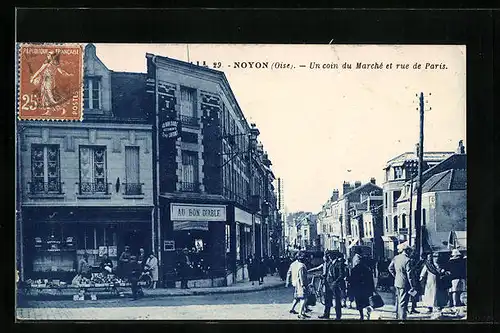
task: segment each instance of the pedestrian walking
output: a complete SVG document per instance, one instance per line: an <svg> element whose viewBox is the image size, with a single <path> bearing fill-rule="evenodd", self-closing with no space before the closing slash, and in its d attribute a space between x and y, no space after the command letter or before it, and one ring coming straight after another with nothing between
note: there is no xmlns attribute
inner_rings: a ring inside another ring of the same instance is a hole
<svg viewBox="0 0 500 333"><path fill-rule="evenodd" d="M323 319L330 319L330 310L333 305L333 290L325 283L324 288L325 286L324 303L324 308L323 315L318 316L318 318ZM308 273L316 272L317 271L321 271L321 280L326 281L327 274L332 261L328 252L325 251L323 258L323 263L318 266L308 270Z"/></svg>
<svg viewBox="0 0 500 333"><path fill-rule="evenodd" d="M142 293L142 289L138 284L138 282L142 272L142 268L141 266L137 261L137 257L135 256L131 256L129 261L127 265L128 269L128 275L129 281L131 285L132 296L133 300L135 300L139 298Z"/></svg>
<svg viewBox="0 0 500 333"><path fill-rule="evenodd" d="M259 280L257 272L257 266L255 260L256 259L252 256L250 256L248 260L248 266L247 264L248 270L249 280L254 286L255 281L257 281Z"/></svg>
<svg viewBox="0 0 500 333"><path fill-rule="evenodd" d="M178 262L179 271L181 283L181 289L189 289L188 285L189 277L191 270L193 267L192 263L189 256L189 250L186 248L184 248Z"/></svg>
<svg viewBox="0 0 500 333"><path fill-rule="evenodd" d="M130 260L131 254L129 245L125 245L124 250L121 254L118 261L118 265L117 270L118 268L117 274L121 277L125 277L127 273L127 267Z"/></svg>
<svg viewBox="0 0 500 333"><path fill-rule="evenodd" d="M375 288L372 269L370 267L369 258L361 258L352 269L349 278L349 282L356 305L356 307L360 314L360 320L364 320L366 311L366 319L370 319L371 310L369 298L375 293Z"/></svg>
<svg viewBox="0 0 500 333"><path fill-rule="evenodd" d="M410 301L411 305L409 314L418 314L417 307L420 296L423 294L421 285L419 281L420 274L425 263L425 259L427 255L426 253L423 253L420 258L416 251L411 255L410 262L412 274L411 275L414 287L416 292L414 295L410 295Z"/></svg>
<svg viewBox="0 0 500 333"><path fill-rule="evenodd" d="M341 289L343 288L346 276L346 267L343 260L341 255L332 252L329 254L332 261L332 263L328 266L328 270L326 276L326 284L332 292L335 299L335 306L336 320L340 320L342 315L342 310Z"/></svg>
<svg viewBox="0 0 500 333"><path fill-rule="evenodd" d="M432 318L435 319L440 318L442 314L442 309L446 306L448 298L448 290L451 286L451 273L444 268L443 262L438 252L431 254L430 253L427 259L420 275L420 281L425 282L425 289L423 299L424 304L428 308L428 312L432 314Z"/></svg>
<svg viewBox="0 0 500 333"><path fill-rule="evenodd" d="M398 246L398 250L400 253L394 257L388 268L389 272L394 276L394 286L396 289L397 302L396 311L396 319L405 320L407 319L408 307L410 292L414 292L412 277L410 258L412 250L406 242Z"/></svg>
<svg viewBox="0 0 500 333"><path fill-rule="evenodd" d="M262 285L264 282L264 276L266 276L267 271L267 267L265 258L259 258L257 262L257 268L259 281L259 285Z"/></svg>
<svg viewBox="0 0 500 333"><path fill-rule="evenodd" d="M450 295L450 304L453 308L454 311L457 311L457 307L463 306L460 297L465 290L466 278L466 260L462 258L461 252L457 249L453 249L451 255L448 266L451 274L451 288L449 289Z"/></svg>
<svg viewBox="0 0 500 333"><path fill-rule="evenodd" d="M89 279L91 278L91 269L88 260L88 255L89 254L85 253L79 263L78 270L78 274L82 277Z"/></svg>
<svg viewBox="0 0 500 333"><path fill-rule="evenodd" d="M139 251L139 253L137 259L138 264L144 267L147 257L145 253L145 252L144 248L140 248Z"/></svg>
<svg viewBox="0 0 500 333"><path fill-rule="evenodd" d="M307 284L307 269L304 263L305 259L304 253L300 252L297 255L296 260L291 264L289 269L287 273L286 285L287 287L291 285L295 288L294 293L294 301L291 309L289 312L293 314L298 314L299 319L310 318L306 313ZM296 304L300 304L298 313L295 310Z"/></svg>
<svg viewBox="0 0 500 333"><path fill-rule="evenodd" d="M158 260L155 256L153 252L151 252L145 263L145 269L150 273L152 281L152 289L156 289L159 275L158 268Z"/></svg>

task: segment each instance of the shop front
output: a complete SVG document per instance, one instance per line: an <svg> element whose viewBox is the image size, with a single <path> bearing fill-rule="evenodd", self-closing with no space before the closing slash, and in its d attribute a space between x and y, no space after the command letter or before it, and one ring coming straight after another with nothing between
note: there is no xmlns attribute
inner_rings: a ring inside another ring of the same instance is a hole
<svg viewBox="0 0 500 333"><path fill-rule="evenodd" d="M226 285L226 268L230 259L231 249L230 239L231 235L226 204L207 204L180 202L170 202L162 217L163 238L164 250L163 255L164 259L162 263L164 274L165 285L169 287L179 286L182 279L188 280L188 287L201 287Z"/></svg>
<svg viewBox="0 0 500 333"><path fill-rule="evenodd" d="M88 256L88 262L94 272L99 272L99 266L105 254L111 259L115 272L118 265L118 259L125 246L129 246L132 254L138 253L140 248L151 251L151 208L137 209L109 209L93 207L89 208L33 208L24 208L23 214L24 218L23 225L25 236L23 240L25 280L59 280L69 284L78 272L78 264L85 254Z"/></svg>

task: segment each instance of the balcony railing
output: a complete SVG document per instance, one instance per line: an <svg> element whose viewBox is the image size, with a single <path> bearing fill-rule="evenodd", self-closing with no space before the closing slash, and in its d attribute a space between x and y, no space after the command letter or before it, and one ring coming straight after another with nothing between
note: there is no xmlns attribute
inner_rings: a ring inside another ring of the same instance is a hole
<svg viewBox="0 0 500 333"><path fill-rule="evenodd" d="M142 189L142 185L144 185L144 183L124 183L125 195L143 195Z"/></svg>
<svg viewBox="0 0 500 333"><path fill-rule="evenodd" d="M30 182L28 183L29 187L29 193L32 194L62 194L62 186L63 182L56 181L54 182Z"/></svg>
<svg viewBox="0 0 500 333"><path fill-rule="evenodd" d="M188 116L182 115L178 115L178 120L184 125L198 127L199 125L199 118L195 117Z"/></svg>
<svg viewBox="0 0 500 333"><path fill-rule="evenodd" d="M190 192L199 193L200 191L200 183L198 182L180 182L180 191L185 192Z"/></svg>
<svg viewBox="0 0 500 333"><path fill-rule="evenodd" d="M108 183L98 182L100 183L92 182L80 182L79 185L79 194L84 195L89 195L102 194L107 195L109 194Z"/></svg>

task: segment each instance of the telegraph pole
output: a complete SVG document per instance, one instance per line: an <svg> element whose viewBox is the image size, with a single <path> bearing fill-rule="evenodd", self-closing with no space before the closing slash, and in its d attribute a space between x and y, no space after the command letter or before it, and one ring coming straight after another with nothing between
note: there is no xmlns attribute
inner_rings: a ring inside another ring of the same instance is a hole
<svg viewBox="0 0 500 333"><path fill-rule="evenodd" d="M424 95L421 91L419 98L420 127L419 143L418 158L418 178L416 186L417 186L417 197L415 217L415 227L416 231L415 246L415 250L421 255L423 251L422 244L422 223L421 225L422 217L422 178L423 166L424 144L424 115L425 107Z"/></svg>

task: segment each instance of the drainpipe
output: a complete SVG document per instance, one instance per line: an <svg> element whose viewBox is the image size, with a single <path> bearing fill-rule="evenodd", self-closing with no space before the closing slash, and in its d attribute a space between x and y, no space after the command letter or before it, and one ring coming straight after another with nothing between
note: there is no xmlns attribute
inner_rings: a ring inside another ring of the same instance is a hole
<svg viewBox="0 0 500 333"><path fill-rule="evenodd" d="M156 55L154 55L151 60L154 65L154 80L155 82L154 87L155 105L154 109L155 115L154 127L153 125L155 135L154 140L154 150L153 148L154 161L153 165L155 186L153 186L154 212L154 218L152 222L153 234L154 232L154 226L156 220L157 234L157 242L158 264L160 270L161 270L162 264L161 228L160 217L160 209L159 204L160 186L159 171L160 167L159 158L159 135L158 126L159 122L158 107L158 89L157 70Z"/></svg>

